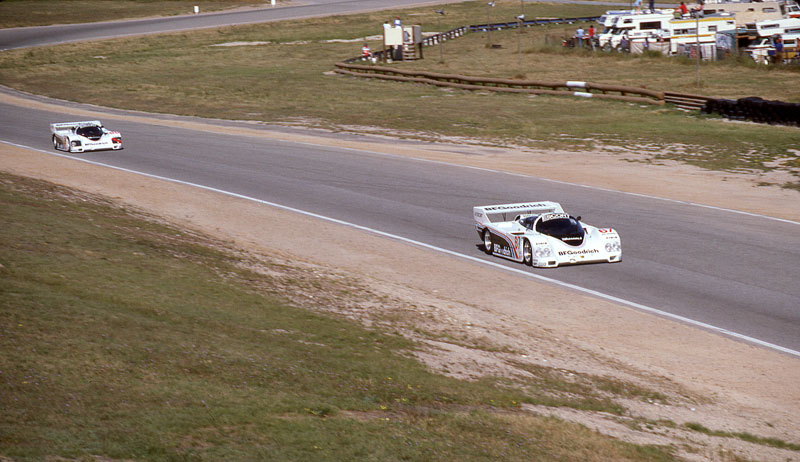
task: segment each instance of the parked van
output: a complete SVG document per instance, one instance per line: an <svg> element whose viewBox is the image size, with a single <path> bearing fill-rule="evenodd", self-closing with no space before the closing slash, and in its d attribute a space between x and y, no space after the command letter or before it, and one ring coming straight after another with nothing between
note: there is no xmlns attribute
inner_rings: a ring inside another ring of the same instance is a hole
<svg viewBox="0 0 800 462"><path fill-rule="evenodd" d="M786 12L785 16L791 18L800 18L800 5L799 5L795 2L790 2L786 4Z"/></svg>

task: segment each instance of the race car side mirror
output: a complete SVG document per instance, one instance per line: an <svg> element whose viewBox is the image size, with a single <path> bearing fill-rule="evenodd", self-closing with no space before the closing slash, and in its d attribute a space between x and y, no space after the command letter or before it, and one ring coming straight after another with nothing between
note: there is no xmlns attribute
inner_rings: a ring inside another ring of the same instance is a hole
<svg viewBox="0 0 800 462"><path fill-rule="evenodd" d="M581 216L577 216L576 219L577 221L581 221L582 217Z"/></svg>

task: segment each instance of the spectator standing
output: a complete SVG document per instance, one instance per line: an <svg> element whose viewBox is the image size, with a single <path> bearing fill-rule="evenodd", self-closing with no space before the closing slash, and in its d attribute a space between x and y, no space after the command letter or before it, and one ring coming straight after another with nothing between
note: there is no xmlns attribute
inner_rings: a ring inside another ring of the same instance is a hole
<svg viewBox="0 0 800 462"><path fill-rule="evenodd" d="M704 5L704 1L702 0L698 0L698 2L696 6L692 9L692 16L695 17L700 17L698 18L704 17L703 9Z"/></svg>
<svg viewBox="0 0 800 462"><path fill-rule="evenodd" d="M781 37L777 37L774 41L775 53L775 63L778 64L782 63L783 57L784 45Z"/></svg>
<svg viewBox="0 0 800 462"><path fill-rule="evenodd" d="M394 27L402 27L402 24L401 19L398 15L394 20Z"/></svg>
<svg viewBox="0 0 800 462"><path fill-rule="evenodd" d="M635 14L640 14L641 12L641 1L643 0L634 0L634 10Z"/></svg>
<svg viewBox="0 0 800 462"><path fill-rule="evenodd" d="M369 59L372 55L371 51L367 43L363 43L365 44L362 47L362 58L365 59Z"/></svg>
<svg viewBox="0 0 800 462"><path fill-rule="evenodd" d="M629 51L629 47L630 45L629 40L626 34L624 34L621 39L619 46L619 51L623 52L627 52Z"/></svg>
<svg viewBox="0 0 800 462"><path fill-rule="evenodd" d="M651 13L655 13L654 0L649 0L649 12Z"/></svg>
<svg viewBox="0 0 800 462"><path fill-rule="evenodd" d="M587 31L588 40L590 45L593 50L595 46L595 30L593 26L594 25L590 25Z"/></svg>
<svg viewBox="0 0 800 462"><path fill-rule="evenodd" d="M575 33L575 36L577 43L578 48L583 46L583 41L585 33L583 28L579 26Z"/></svg>

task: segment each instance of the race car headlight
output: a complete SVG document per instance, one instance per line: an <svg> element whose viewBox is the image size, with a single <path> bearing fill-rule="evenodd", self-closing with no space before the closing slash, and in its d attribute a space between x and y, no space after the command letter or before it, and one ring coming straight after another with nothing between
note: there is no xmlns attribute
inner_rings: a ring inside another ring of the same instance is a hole
<svg viewBox="0 0 800 462"><path fill-rule="evenodd" d="M621 246L619 241L610 241L605 244L605 248L607 252L614 252L619 251L621 250Z"/></svg>
<svg viewBox="0 0 800 462"><path fill-rule="evenodd" d="M79 140L75 140L71 141L71 146L81 146L81 141Z"/></svg>
<svg viewBox="0 0 800 462"><path fill-rule="evenodd" d="M535 249L534 254L538 257L547 257L551 255L552 254L551 250L549 246L537 246Z"/></svg>

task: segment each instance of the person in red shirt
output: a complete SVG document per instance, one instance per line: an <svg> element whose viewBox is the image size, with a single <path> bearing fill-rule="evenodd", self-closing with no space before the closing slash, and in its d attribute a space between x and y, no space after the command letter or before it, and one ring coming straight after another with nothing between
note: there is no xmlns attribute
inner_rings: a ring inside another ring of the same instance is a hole
<svg viewBox="0 0 800 462"><path fill-rule="evenodd" d="M682 1L680 4L679 9L681 13L681 15L685 15L688 14L688 9L684 2Z"/></svg>

